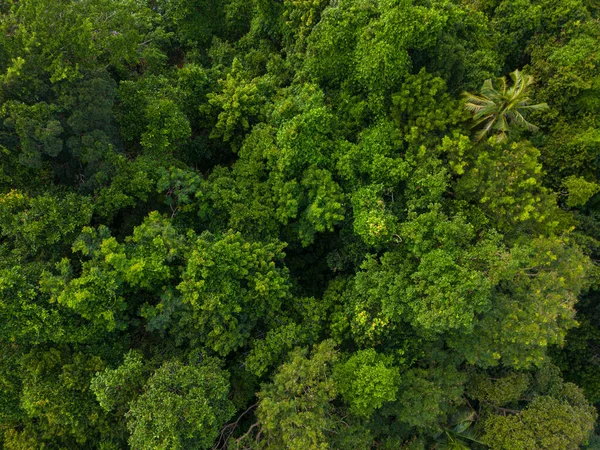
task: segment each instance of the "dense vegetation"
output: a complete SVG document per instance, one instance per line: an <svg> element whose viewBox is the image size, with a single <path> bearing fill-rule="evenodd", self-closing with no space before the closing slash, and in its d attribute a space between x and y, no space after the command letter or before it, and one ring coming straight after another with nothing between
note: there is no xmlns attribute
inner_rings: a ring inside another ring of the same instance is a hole
<svg viewBox="0 0 600 450"><path fill-rule="evenodd" d="M488 448L505 450L600 448L594 433L600 399L600 141L600 4L583 0L3 0L0 7L0 445L6 449L397 449Z"/></svg>

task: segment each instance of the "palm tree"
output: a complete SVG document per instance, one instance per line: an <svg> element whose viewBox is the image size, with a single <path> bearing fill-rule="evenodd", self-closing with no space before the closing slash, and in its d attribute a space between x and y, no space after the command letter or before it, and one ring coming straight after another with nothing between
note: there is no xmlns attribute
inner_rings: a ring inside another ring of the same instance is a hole
<svg viewBox="0 0 600 450"><path fill-rule="evenodd" d="M475 121L474 127L484 124L482 129L476 133L476 139L480 140L489 133L496 132L498 142L506 140L513 125L535 131L539 128L529 122L525 118L530 111L537 111L549 108L546 103L530 105L529 88L534 81L532 76L522 74L518 69L509 74L513 81L512 85L508 88L505 76L496 80L499 89L495 88L491 79L486 80L482 85L481 94L477 95L466 92L462 94L466 98L465 109L471 112Z"/></svg>

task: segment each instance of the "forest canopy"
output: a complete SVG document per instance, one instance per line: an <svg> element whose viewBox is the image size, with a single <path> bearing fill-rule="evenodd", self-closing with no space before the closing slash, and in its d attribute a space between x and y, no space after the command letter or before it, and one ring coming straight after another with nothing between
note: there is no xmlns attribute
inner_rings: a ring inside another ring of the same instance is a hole
<svg viewBox="0 0 600 450"><path fill-rule="evenodd" d="M0 6L0 447L9 450L40 449L215 449L366 450L485 449L512 450L600 448L596 407L600 402L600 134L600 4L590 0L4 0Z"/></svg>

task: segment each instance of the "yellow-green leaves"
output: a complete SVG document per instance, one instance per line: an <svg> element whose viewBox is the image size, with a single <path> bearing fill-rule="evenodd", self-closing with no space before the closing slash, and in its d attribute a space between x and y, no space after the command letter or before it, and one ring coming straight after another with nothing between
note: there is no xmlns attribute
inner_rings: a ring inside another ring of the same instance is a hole
<svg viewBox="0 0 600 450"><path fill-rule="evenodd" d="M221 93L212 93L208 95L209 103L219 111L218 120L211 135L212 138L222 137L223 141L229 141L235 135L248 131L252 122L256 119L261 119L262 107L266 100L264 92L269 80L248 80L244 78L243 68L240 61L236 58L233 62L231 71L227 75L225 79L220 80Z"/></svg>
<svg viewBox="0 0 600 450"><path fill-rule="evenodd" d="M561 217L552 194L542 183L542 166L539 160L539 151L527 142L509 144L485 145L469 157L469 165L457 183L455 192L463 198L478 202L482 210L492 217L500 232L510 232L518 226L525 226L529 228L551 231L559 225Z"/></svg>
<svg viewBox="0 0 600 450"><path fill-rule="evenodd" d="M554 344L562 345L567 329L576 325L574 307L578 294L588 286L591 261L563 237L536 238L525 244L514 246L510 252L502 252L490 271L497 283L491 301L491 308L476 324L472 333L450 338L451 345L463 354L469 362L485 367L499 363L516 368L527 368L540 365L545 361L547 346Z"/></svg>
<svg viewBox="0 0 600 450"><path fill-rule="evenodd" d="M39 252L44 252L49 256L60 247L72 240L84 225L88 223L92 216L93 206L89 203L89 198L70 193L61 196L48 193L31 197L19 191L11 191L0 196L0 233L5 237L11 239L11 244L22 255L34 255Z"/></svg>
<svg viewBox="0 0 600 450"><path fill-rule="evenodd" d="M64 258L57 266L58 275L45 272L42 282L45 291L51 295L52 300L71 309L92 323L108 330L122 329L125 325L126 296L144 290L163 292L165 285L178 274L177 265L185 238L176 232L168 220L154 212L140 226L136 227L132 236L127 238L124 244L111 237L109 231L105 226L95 229L86 227L73 246L73 251L79 252L85 257L78 276L73 273L71 262Z"/></svg>
<svg viewBox="0 0 600 450"><path fill-rule="evenodd" d="M351 412L360 416L368 417L372 415L374 411L386 403L396 401L400 378L399 368L394 366L393 358L378 353L373 349L366 349L355 353L346 361L337 365L334 370L334 375L338 389L343 398L349 403Z"/></svg>
<svg viewBox="0 0 600 450"><path fill-rule="evenodd" d="M566 202L569 207L583 206L590 198L600 190L600 186L595 183L586 181L584 178L573 176L571 176L564 179L562 184L568 190L568 197Z"/></svg>
<svg viewBox="0 0 600 450"><path fill-rule="evenodd" d="M384 197L384 191L382 186L374 186L372 185L358 190L353 194L352 198L354 221L354 230L367 244L376 246L388 244L393 241L398 242L402 239L398 235L398 219L392 212L393 204L386 204ZM389 198L388 203L392 202L391 196L386 196Z"/></svg>

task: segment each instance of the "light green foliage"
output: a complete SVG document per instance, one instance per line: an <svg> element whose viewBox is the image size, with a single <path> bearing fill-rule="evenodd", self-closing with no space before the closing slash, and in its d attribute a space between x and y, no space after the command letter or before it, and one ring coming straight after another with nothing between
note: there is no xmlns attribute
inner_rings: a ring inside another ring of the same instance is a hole
<svg viewBox="0 0 600 450"><path fill-rule="evenodd" d="M17 191L11 191L0 197L0 229L3 236L0 287L1 304L0 315L4 321L2 328L2 339L10 342L22 344L29 343L77 341L95 331L82 328L78 329L78 324L73 322L71 317L54 304L38 283L44 272L53 269L55 263L61 259L60 255L68 249L82 227L90 221L92 214L92 206L89 202L89 198L73 194L49 193L31 197Z"/></svg>
<svg viewBox="0 0 600 450"><path fill-rule="evenodd" d="M600 190L600 186L595 183L589 182L580 177L571 176L563 179L563 186L568 190L568 197L566 202L569 207L583 206L590 198Z"/></svg>
<svg viewBox="0 0 600 450"><path fill-rule="evenodd" d="M363 263L361 271L357 273L352 296L347 299L346 311L349 316L353 334L359 342L382 339L383 335L392 340L392 333L403 323L409 323L422 335L429 335L455 329L468 330L472 328L475 315L487 309L490 302L493 279L484 271L495 259L497 249L493 235L475 244L473 227L460 216L449 218L436 207L431 212L416 216L402 225L400 233L401 243L396 250L385 253L381 259L369 258Z"/></svg>
<svg viewBox="0 0 600 450"><path fill-rule="evenodd" d="M475 235L473 226L467 222L463 216L446 217L435 204L430 212L413 216L403 224L401 235L405 241L406 245L419 261L416 271L410 275L414 284L407 289L407 294L421 300L411 302L411 307L416 314L415 321L425 329L438 330L464 327L468 329L475 313L487 309L489 302L490 289L494 279L483 268L494 263L497 246L497 237L492 234L481 236L480 242L473 242Z"/></svg>
<svg viewBox="0 0 600 450"><path fill-rule="evenodd" d="M595 414L590 411L584 412L585 416L581 417L581 406L577 407L550 397L538 397L518 416L497 416L488 420L484 425L486 429L485 442L490 444L491 448L500 449L577 449L581 443L585 442L594 421Z"/></svg>
<svg viewBox="0 0 600 450"><path fill-rule="evenodd" d="M563 345L566 330L576 325L574 306L578 294L587 287L590 261L577 249L559 237L533 239L526 245L517 245L508 253L504 253L492 270L499 283L493 294L491 310L475 325L472 333L451 338L452 345L465 355L468 361L484 367L497 364L500 360L506 367L526 368L543 363L546 358L546 348L553 344ZM531 322L530 317L537 317Z"/></svg>
<svg viewBox="0 0 600 450"><path fill-rule="evenodd" d="M181 140L188 138L191 134L191 130L187 119L173 100L167 99L153 99L148 105L145 111L147 122L146 131L142 134L140 143L146 149L152 152L160 152L169 150L171 146Z"/></svg>
<svg viewBox="0 0 600 450"><path fill-rule="evenodd" d="M394 237L399 241L397 217L390 211L390 207L384 201L382 193L383 189L382 186L371 185L358 190L353 194L352 199L354 218L354 231L358 235L369 245L380 245L389 243Z"/></svg>
<svg viewBox="0 0 600 450"><path fill-rule="evenodd" d="M384 1L380 2L364 1L359 2L343 1L338 4L330 6L323 11L321 21L308 39L306 67L309 73L325 84L341 85L346 79L369 94L369 108L380 116L385 109L386 96L400 87L403 77L409 74L413 64L408 51L425 51L433 47L448 17L442 9L437 9L436 5L429 8L414 5L409 1Z"/></svg>
<svg viewBox="0 0 600 450"><path fill-rule="evenodd" d="M357 81L370 92L379 93L384 90L397 87L403 75L409 74L412 64L408 51L409 47L418 47L425 45L430 35L439 31L441 24L441 18L431 9L416 7L409 2L382 1L379 5L378 18L370 21L366 28L366 32L358 35L354 58Z"/></svg>
<svg viewBox="0 0 600 450"><path fill-rule="evenodd" d="M44 70L52 83L57 83L63 80L72 80L80 77L80 71L96 65L99 61L120 67L135 60L138 47L142 43L152 21L152 14L150 10L131 0L84 2L75 3L64 0L49 2L42 0L36 0L23 4L13 4L13 18L20 23L12 37L13 44L22 51L26 67L37 64L36 70ZM26 73L25 69L20 70Z"/></svg>
<svg viewBox="0 0 600 450"><path fill-rule="evenodd" d="M244 344L258 324L273 319L281 304L288 296L289 283L287 271L279 266L279 261L282 257L283 244L277 243L266 244L246 241L239 233L230 232L220 236L215 236L205 232L195 240L192 251L186 255L186 264L178 290L182 295L181 300L185 306L174 325L176 334L181 338L187 338L196 343L202 343L223 356Z"/></svg>
<svg viewBox="0 0 600 450"><path fill-rule="evenodd" d="M0 0L0 448L15 449L357 449L574 449L586 443L596 417L589 403L600 399L597 370L599 261L600 75L598 6L588 0ZM469 130L472 115L480 129ZM552 363L564 369L564 382Z"/></svg>
<svg viewBox="0 0 600 450"><path fill-rule="evenodd" d="M0 333L1 339L5 342L15 342L19 343L40 342L51 340L61 341L65 337L61 324L62 320L58 311L47 303L46 299L40 296L39 290L35 283L36 278L40 276L40 268L28 266L20 267L16 265L11 267L5 267L0 270L0 318L4 324Z"/></svg>
<svg viewBox="0 0 600 450"><path fill-rule="evenodd" d="M59 275L55 276L45 273L41 281L43 291L50 294L52 302L58 302L62 305L73 310L89 321L94 322L110 331L123 327L120 317L125 308L125 303L120 291L121 280L115 277L114 271L101 269L92 264L88 264L87 270L79 277L73 279L73 273L67 259L57 264ZM108 253L116 250L106 245L103 250Z"/></svg>
<svg viewBox="0 0 600 450"><path fill-rule="evenodd" d="M406 204L408 212L414 212L427 211L433 205L439 204L442 200L445 191L449 189L450 175L448 170L440 159L433 156L427 149L425 145L418 145L419 134L417 130L413 129L411 136L406 139L415 144L410 146L407 152L406 158L410 163L413 169L411 175L406 184Z"/></svg>
<svg viewBox="0 0 600 450"><path fill-rule="evenodd" d="M492 217L500 231L507 231L520 224L525 224L534 229L542 227L551 230L557 226L560 214L550 191L542 185L542 166L539 160L539 151L528 143L514 143L510 144L489 144L471 156L464 174L458 182L456 188L457 194L466 199L478 201L485 213Z"/></svg>
<svg viewBox="0 0 600 450"><path fill-rule="evenodd" d="M167 362L154 372L147 382L143 393L131 403L130 410L127 414L127 424L131 434L129 441L130 447L138 449L186 449L191 448L206 449L211 448L221 426L233 415L234 409L228 397L229 385L226 373L219 368L216 360L207 359L198 363L184 364L177 361Z"/></svg>
<svg viewBox="0 0 600 450"><path fill-rule="evenodd" d="M344 219L344 212L343 203L344 197L338 185L333 180L330 172L326 170L311 167L305 171L301 184L302 187L306 189L308 205L301 216L299 226L299 236L303 245L307 245L313 242L315 233L329 231L333 231L334 225Z"/></svg>
<svg viewBox="0 0 600 450"><path fill-rule="evenodd" d="M335 143L335 118L326 104L324 95L321 89L312 83L301 87L294 86L285 92L279 102L275 103L272 120L274 125L278 127L276 131L276 140L278 148L278 153L269 155L271 164L284 174L289 176L299 172L308 166L315 165L321 168L329 166Z"/></svg>
<svg viewBox="0 0 600 450"><path fill-rule="evenodd" d="M460 176L464 175L465 169L469 163L467 160L472 155L473 149L473 145L468 136L456 132L451 136L445 136L442 140L441 144L439 148L448 159L448 163L454 173Z"/></svg>
<svg viewBox="0 0 600 450"><path fill-rule="evenodd" d="M377 353L373 348L356 352L346 361L337 365L334 370L334 375L338 389L343 398L349 403L351 412L360 416L368 417L385 403L396 400L400 379L399 370L393 366L393 358Z"/></svg>
<svg viewBox="0 0 600 450"><path fill-rule="evenodd" d="M370 91L378 91L398 87L402 76L408 73L412 65L408 52L409 48L420 50L425 49L435 44L436 36L441 30L447 17L440 11L435 8L425 8L411 4L409 1L382 1L380 5L380 14L377 20L372 20L368 27L369 31L360 36L356 48L357 80Z"/></svg>
<svg viewBox="0 0 600 450"><path fill-rule="evenodd" d="M352 190L358 187L363 183L370 182L381 184L387 189L393 189L410 175L410 164L400 156L403 148L402 136L393 122L389 120L383 120L372 127L364 130L359 137L359 143L355 145L347 142L341 144L338 153L337 169L339 174Z"/></svg>
<svg viewBox="0 0 600 450"><path fill-rule="evenodd" d="M430 74L423 68L415 75L409 75L404 79L401 90L392 96L393 107L392 112L397 125L406 134L410 134L411 129L418 129L419 135L425 135L426 133L443 131L459 122L460 114L457 102L446 92L446 84L443 79Z"/></svg>
<svg viewBox="0 0 600 450"><path fill-rule="evenodd" d="M339 174L345 181L344 188L353 190L352 201L354 220L354 230L368 245L383 245L389 243L397 232L398 219L395 214L401 200L399 184L409 176L410 164L398 154L402 146L401 136L392 122L385 120L369 129L364 130L357 145L346 143L340 146L337 166Z"/></svg>
<svg viewBox="0 0 600 450"><path fill-rule="evenodd" d="M344 196L329 170L321 168L329 165L334 148L333 134L334 128L333 117L324 104L323 93L313 85L290 89L274 106L272 125L257 125L246 138L239 152L239 159L233 166L230 173L223 171L215 171L205 196L212 199L215 208L229 211L229 226L260 239L267 235L275 235L283 227L287 228L288 233L296 236L301 245L306 246L313 242L317 233L329 231L344 218ZM277 133L274 126L280 127Z"/></svg>
<svg viewBox="0 0 600 450"><path fill-rule="evenodd" d="M306 66L308 72L323 84L353 89L359 88L369 93L369 109L379 114L383 113L390 94L401 88L404 77L424 66L431 67L433 72L443 73L455 82L457 78L471 77L475 74L490 74L498 65L493 42L489 37L490 31L483 18L476 13L445 2L429 2L426 7L413 1L380 1L343 1L330 5L321 13L321 19L308 38Z"/></svg>
<svg viewBox="0 0 600 450"><path fill-rule="evenodd" d="M260 119L262 105L266 101L265 94L268 80L245 80L241 62L236 58L233 62L231 70L224 80L220 80L222 93L212 93L208 94L209 103L219 110L218 120L210 137L221 137L225 141L229 141L234 135L249 130L252 118Z"/></svg>
<svg viewBox="0 0 600 450"><path fill-rule="evenodd" d="M90 259L81 263L81 275L74 276L71 264L65 258L57 265L58 275L45 274L42 284L45 290L52 295L53 300L73 310L83 317L110 331L124 327L126 304L124 294L133 289L152 289L159 288L174 275L169 265L180 256L183 238L175 231L167 220L155 212L150 214L143 224L135 228L133 235L127 238L125 244L118 243L105 226L95 229L86 227L73 246L73 250Z"/></svg>
<svg viewBox="0 0 600 450"><path fill-rule="evenodd" d="M337 5L328 7L323 11L321 20L308 38L308 44L306 53L307 57L305 64L309 73L323 84L328 85L339 85L350 74L354 71L354 54L357 43L359 32L369 23L371 19L377 17L378 12L376 3L370 0L361 1L344 1Z"/></svg>
<svg viewBox="0 0 600 450"><path fill-rule="evenodd" d="M332 415L333 409L331 403L337 393L335 383L331 374L332 366L339 359L332 341L324 341L313 349L312 355L308 356L306 350L297 350L291 353L288 362L282 366L271 383L264 386L259 394L259 403L257 414L262 431L270 445L291 450L312 449L329 449L328 436L338 425Z"/></svg>
<svg viewBox="0 0 600 450"><path fill-rule="evenodd" d="M147 289L152 289L160 286L167 280L174 276L174 271L169 265L179 262L185 243L185 237L179 234L170 221L156 212L151 212L141 225L135 227L132 235L127 237L124 245L120 245L112 238L105 238L97 249L94 241L96 236L93 231L89 237L84 233L74 245L74 250L79 251L84 255L96 256L103 255L104 262L122 272L126 282L133 286L137 286ZM122 259L122 253L126 253L126 260ZM99 234L104 233L99 229Z"/></svg>

